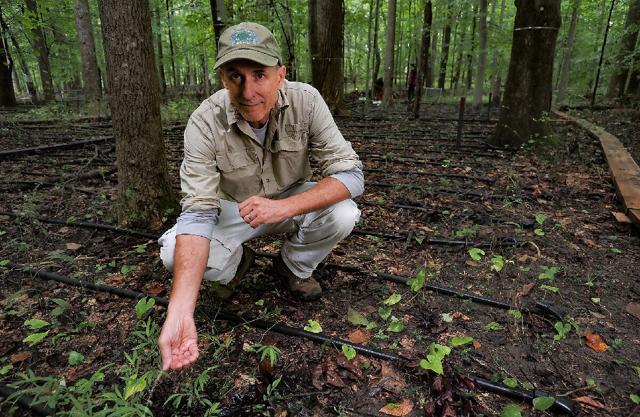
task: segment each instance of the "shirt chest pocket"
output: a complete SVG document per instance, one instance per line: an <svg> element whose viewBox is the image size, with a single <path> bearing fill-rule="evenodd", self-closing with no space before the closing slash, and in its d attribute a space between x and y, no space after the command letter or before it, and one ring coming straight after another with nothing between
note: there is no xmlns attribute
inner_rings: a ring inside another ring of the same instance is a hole
<svg viewBox="0 0 640 417"><path fill-rule="evenodd" d="M272 143L272 152L279 152L284 151L282 156L286 156L290 152L299 152L307 148L308 144L308 126L305 124L287 124L283 130L279 133L279 139Z"/></svg>
<svg viewBox="0 0 640 417"><path fill-rule="evenodd" d="M216 155L216 162L219 169L221 171L224 173L228 173L248 167L257 163L257 162L250 157L247 153L237 152L229 152L225 153L221 153Z"/></svg>

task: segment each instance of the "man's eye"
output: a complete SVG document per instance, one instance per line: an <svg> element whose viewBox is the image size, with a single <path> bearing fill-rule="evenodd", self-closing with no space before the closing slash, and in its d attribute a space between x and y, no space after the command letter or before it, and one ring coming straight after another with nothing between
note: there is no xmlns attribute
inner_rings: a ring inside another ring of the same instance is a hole
<svg viewBox="0 0 640 417"><path fill-rule="evenodd" d="M258 73L256 77L259 79L263 79L265 78L265 74L263 73Z"/></svg>

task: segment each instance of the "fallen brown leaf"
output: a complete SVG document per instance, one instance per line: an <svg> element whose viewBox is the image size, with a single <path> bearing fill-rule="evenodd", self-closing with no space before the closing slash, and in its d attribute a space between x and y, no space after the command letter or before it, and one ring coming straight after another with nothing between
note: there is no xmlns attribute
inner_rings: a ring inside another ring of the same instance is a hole
<svg viewBox="0 0 640 417"><path fill-rule="evenodd" d="M631 302L632 303L628 303L625 309L625 311L640 320L640 304Z"/></svg>
<svg viewBox="0 0 640 417"><path fill-rule="evenodd" d="M478 262L469 259L464 262L469 266L473 267L477 267L479 265Z"/></svg>
<svg viewBox="0 0 640 417"><path fill-rule="evenodd" d="M522 286L522 288L517 292L516 297L519 298L528 296L535 286L536 284L535 282L531 282Z"/></svg>
<svg viewBox="0 0 640 417"><path fill-rule="evenodd" d="M582 238L583 242L588 246L593 248L597 247L597 245L593 240L585 238Z"/></svg>
<svg viewBox="0 0 640 417"><path fill-rule="evenodd" d="M586 340L586 346L590 348L596 352L602 352L608 350L608 346L602 339L600 335L587 332L584 336Z"/></svg>
<svg viewBox="0 0 640 417"><path fill-rule="evenodd" d="M164 292L165 291L164 287L158 286L154 286L156 287L152 287L147 290L147 293L154 296L158 296Z"/></svg>
<svg viewBox="0 0 640 417"><path fill-rule="evenodd" d="M392 416L400 417L408 415L412 411L414 406L412 401L408 398L404 398L400 403L387 404L379 410L379 412Z"/></svg>
<svg viewBox="0 0 640 417"><path fill-rule="evenodd" d="M475 340L473 340L472 344L473 348L477 350L480 349L481 345L481 343L479 341Z"/></svg>
<svg viewBox="0 0 640 417"><path fill-rule="evenodd" d="M459 311L454 311L452 314L452 316L456 319L462 320L465 321L469 321L470 319L471 318L467 316Z"/></svg>
<svg viewBox="0 0 640 417"><path fill-rule="evenodd" d="M75 251L82 247L82 245L77 243L69 242L71 243L66 243L65 248L66 246L66 249Z"/></svg>
<svg viewBox="0 0 640 417"><path fill-rule="evenodd" d="M322 364L320 363L313 369L312 374L312 385L318 390L322 390L323 386L323 382L322 378L323 372L322 368Z"/></svg>
<svg viewBox="0 0 640 417"><path fill-rule="evenodd" d="M615 218L617 222L622 223L628 223L628 224L632 223L628 216L624 213L620 212L612 212L612 214Z"/></svg>
<svg viewBox="0 0 640 417"><path fill-rule="evenodd" d="M357 329L348 334L348 339L351 343L360 344L365 344L369 342L370 336L368 332L362 331L361 329Z"/></svg>
<svg viewBox="0 0 640 417"><path fill-rule="evenodd" d="M602 403L592 398L587 396L580 396L582 397L575 398L575 401L581 404L586 405L590 407L602 409L604 409L607 407Z"/></svg>
<svg viewBox="0 0 640 417"><path fill-rule="evenodd" d="M380 386L387 391L392 392L398 394L402 392L407 387L407 383L404 380L392 367L385 363L382 364L381 373L382 377L380 381Z"/></svg>
<svg viewBox="0 0 640 417"><path fill-rule="evenodd" d="M10 356L10 360L12 364L22 362L32 357L32 353L27 351L23 351L12 355Z"/></svg>

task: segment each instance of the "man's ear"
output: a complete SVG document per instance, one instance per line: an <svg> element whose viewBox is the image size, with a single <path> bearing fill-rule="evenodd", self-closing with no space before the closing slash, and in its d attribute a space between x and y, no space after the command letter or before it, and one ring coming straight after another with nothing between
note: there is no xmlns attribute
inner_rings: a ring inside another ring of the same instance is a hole
<svg viewBox="0 0 640 417"><path fill-rule="evenodd" d="M284 81L286 77L286 67L283 65L281 65L281 66L277 68L277 72L279 81L279 87L282 87Z"/></svg>
<svg viewBox="0 0 640 417"><path fill-rule="evenodd" d="M217 71L218 76L220 79L224 87L227 88L227 83L226 79L225 74L222 68L219 68Z"/></svg>

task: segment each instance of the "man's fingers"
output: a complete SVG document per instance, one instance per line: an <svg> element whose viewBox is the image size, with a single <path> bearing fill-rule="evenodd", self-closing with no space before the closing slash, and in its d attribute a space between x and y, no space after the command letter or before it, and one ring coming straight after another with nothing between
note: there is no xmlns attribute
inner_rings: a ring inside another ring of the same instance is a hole
<svg viewBox="0 0 640 417"><path fill-rule="evenodd" d="M159 342L162 364L162 370L165 371L170 369L172 364L172 355L171 350L170 343L164 340L160 340Z"/></svg>

